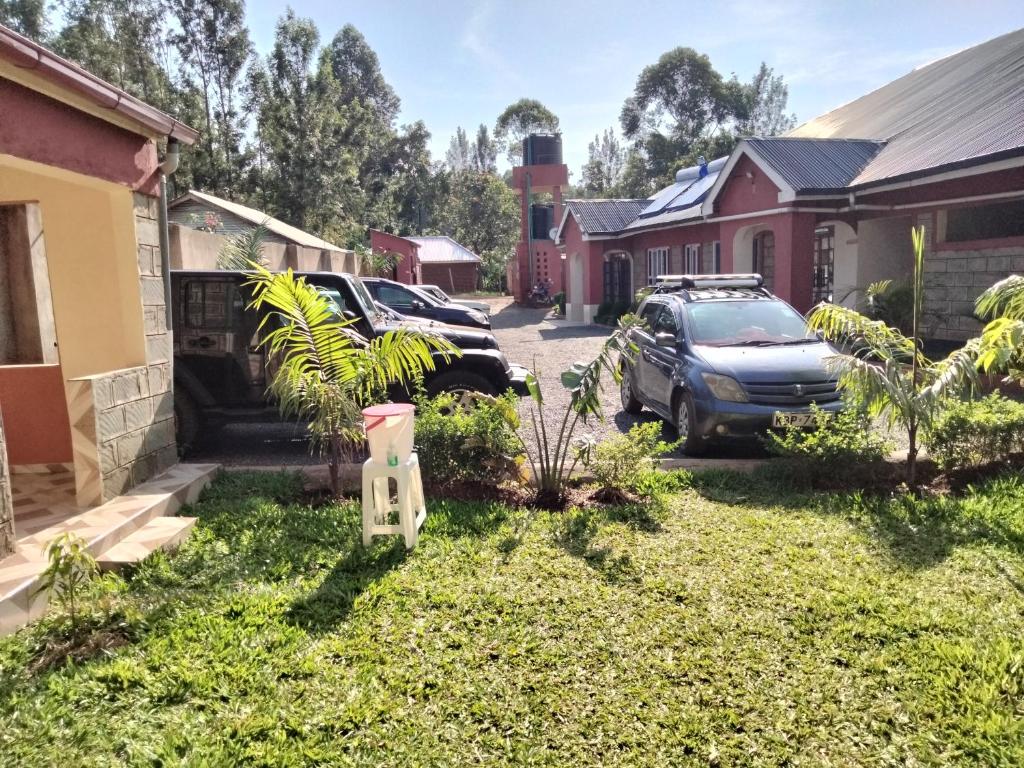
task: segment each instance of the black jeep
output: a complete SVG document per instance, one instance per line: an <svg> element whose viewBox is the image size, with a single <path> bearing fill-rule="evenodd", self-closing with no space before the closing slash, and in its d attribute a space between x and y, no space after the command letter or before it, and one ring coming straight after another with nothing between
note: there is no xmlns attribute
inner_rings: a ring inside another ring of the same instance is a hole
<svg viewBox="0 0 1024 768"><path fill-rule="evenodd" d="M266 351L259 344L257 332L261 317L248 308L251 298L245 273L232 271L173 271L172 278L175 410L179 445L186 450L193 445L201 430L215 428L229 421L264 421L273 417L277 410L267 399ZM490 332L429 322L381 312L359 279L349 274L311 272L298 274L333 300L360 333L369 339L400 327L428 327L446 338L462 350L462 356L445 358L435 352L435 370L427 374L423 385L428 396L444 392L477 392L496 395L510 389L525 395L527 369L509 363ZM391 397L405 397L409 393L397 390Z"/></svg>

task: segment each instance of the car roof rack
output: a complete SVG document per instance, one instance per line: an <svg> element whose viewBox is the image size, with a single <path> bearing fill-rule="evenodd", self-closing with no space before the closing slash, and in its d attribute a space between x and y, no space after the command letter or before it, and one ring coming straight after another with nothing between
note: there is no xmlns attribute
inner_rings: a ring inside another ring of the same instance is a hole
<svg viewBox="0 0 1024 768"><path fill-rule="evenodd" d="M695 274L661 275L656 278L656 287L669 289L718 288L762 288L764 282L762 276L756 273L748 273L746 274Z"/></svg>

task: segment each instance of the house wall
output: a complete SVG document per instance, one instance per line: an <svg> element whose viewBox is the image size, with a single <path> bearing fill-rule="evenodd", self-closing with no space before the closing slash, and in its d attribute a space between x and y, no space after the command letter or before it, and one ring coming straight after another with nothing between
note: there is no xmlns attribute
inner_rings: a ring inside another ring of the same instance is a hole
<svg viewBox="0 0 1024 768"><path fill-rule="evenodd" d="M7 427L7 454L10 465L68 463L73 460L70 428L67 409L64 405L64 379L59 364L0 366L0 411Z"/></svg>
<svg viewBox="0 0 1024 768"><path fill-rule="evenodd" d="M3 107L3 118L0 122L0 154L7 154L123 185L129 189L157 194L159 187L156 146L145 137L67 104L43 93L56 94L57 89L44 81L34 83L41 93L16 81L33 81L33 74L0 60L0 103Z"/></svg>
<svg viewBox="0 0 1024 768"><path fill-rule="evenodd" d="M447 293L452 294L470 293L476 290L478 283L478 264L469 262L448 263L422 262L420 268L423 284L437 285Z"/></svg>
<svg viewBox="0 0 1024 768"><path fill-rule="evenodd" d="M715 200L715 213L719 216L726 216L756 212L780 207L778 200L779 189L760 168L744 154L737 162Z"/></svg>
<svg viewBox="0 0 1024 768"><path fill-rule="evenodd" d="M387 276L405 284L430 283L430 281L421 278L419 267L419 261L417 257L418 245L402 237L371 229L370 234L370 248L377 253L389 253L398 254L400 258L394 270L394 274Z"/></svg>
<svg viewBox="0 0 1024 768"><path fill-rule="evenodd" d="M168 209L168 219L170 223L178 224L184 227L196 229L195 219L202 221L207 214L213 214L217 216L221 223L213 232L203 232L207 234L223 235L229 237L249 232L254 229L253 223L228 211L193 200L183 200ZM288 244L287 240L278 234L267 230L264 236L265 243Z"/></svg>
<svg viewBox="0 0 1024 768"><path fill-rule="evenodd" d="M263 255L268 268L276 271L291 268L295 270L359 273L358 260L353 251L328 251L275 242L264 244ZM229 239L225 236L198 230L178 224L170 224L169 229L171 270L209 270L217 268L218 255Z"/></svg>
<svg viewBox="0 0 1024 768"><path fill-rule="evenodd" d="M0 412L0 559L13 553L15 548L14 519L14 511L10 485L9 470L5 445L5 433L2 414Z"/></svg>

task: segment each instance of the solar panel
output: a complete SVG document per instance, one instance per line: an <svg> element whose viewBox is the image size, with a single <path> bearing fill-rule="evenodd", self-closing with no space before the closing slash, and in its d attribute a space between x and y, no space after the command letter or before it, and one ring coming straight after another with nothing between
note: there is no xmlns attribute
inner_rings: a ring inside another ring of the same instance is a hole
<svg viewBox="0 0 1024 768"><path fill-rule="evenodd" d="M678 182L673 184L659 192L653 200L640 214L641 217L652 215L661 211L673 199L682 193L690 183L690 180L683 182Z"/></svg>

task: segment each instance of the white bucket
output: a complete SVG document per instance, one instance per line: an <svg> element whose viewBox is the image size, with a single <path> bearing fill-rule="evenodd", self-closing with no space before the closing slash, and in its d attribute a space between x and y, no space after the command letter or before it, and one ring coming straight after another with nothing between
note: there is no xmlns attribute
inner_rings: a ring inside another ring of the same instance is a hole
<svg viewBox="0 0 1024 768"><path fill-rule="evenodd" d="M364 427L369 445L370 457L375 462L392 466L396 466L407 461L412 453L414 442L414 404L379 404L363 409Z"/></svg>

